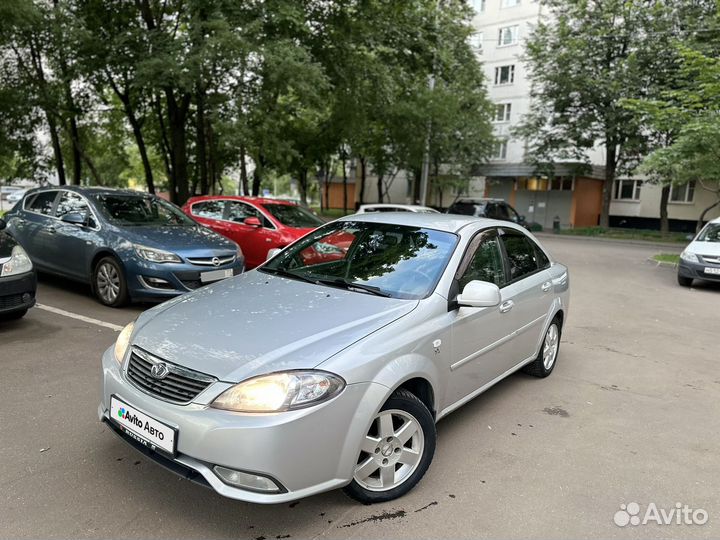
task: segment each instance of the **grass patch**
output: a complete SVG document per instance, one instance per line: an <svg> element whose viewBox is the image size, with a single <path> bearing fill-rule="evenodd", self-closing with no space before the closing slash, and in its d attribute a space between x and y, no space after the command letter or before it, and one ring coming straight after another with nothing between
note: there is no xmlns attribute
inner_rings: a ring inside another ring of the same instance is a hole
<svg viewBox="0 0 720 540"><path fill-rule="evenodd" d="M683 243L688 243L687 233L677 233L671 232L664 236L660 231L654 230L594 227L585 227L587 228L562 229L561 234L577 236L582 236L603 238L627 240L655 241Z"/></svg>
<svg viewBox="0 0 720 540"><path fill-rule="evenodd" d="M680 256L676 254L664 253L653 255L652 259L658 262L662 263L666 263L679 264Z"/></svg>

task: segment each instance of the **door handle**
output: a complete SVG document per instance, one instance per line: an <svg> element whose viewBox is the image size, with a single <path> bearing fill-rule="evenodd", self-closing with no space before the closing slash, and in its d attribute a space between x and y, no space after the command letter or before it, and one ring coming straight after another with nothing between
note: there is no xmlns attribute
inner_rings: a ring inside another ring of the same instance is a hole
<svg viewBox="0 0 720 540"><path fill-rule="evenodd" d="M543 292L547 292L552 288L552 284L549 280L548 282L543 283L541 288Z"/></svg>
<svg viewBox="0 0 720 540"><path fill-rule="evenodd" d="M511 300L509 300L504 302L500 305L499 310L501 313L505 313L510 311L514 306L514 302Z"/></svg>

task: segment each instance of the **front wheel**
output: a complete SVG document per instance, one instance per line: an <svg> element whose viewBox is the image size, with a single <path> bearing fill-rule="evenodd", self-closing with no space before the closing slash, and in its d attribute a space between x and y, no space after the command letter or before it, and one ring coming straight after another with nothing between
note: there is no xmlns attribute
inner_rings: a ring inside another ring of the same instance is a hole
<svg viewBox="0 0 720 540"><path fill-rule="evenodd" d="M99 261L95 268L93 275L93 289L98 300L103 304L112 307L120 307L126 303L128 299L127 283L125 277L124 272L119 262L113 257L105 257Z"/></svg>
<svg viewBox="0 0 720 540"><path fill-rule="evenodd" d="M677 279L679 285L685 287L689 287L693 284L693 279L691 278L682 276L678 274Z"/></svg>
<svg viewBox="0 0 720 540"><path fill-rule="evenodd" d="M406 494L418 483L428 469L434 454L436 443L436 433L434 420L429 410L416 396L408 391L400 389L391 396L374 419L363 440L351 483L344 488L345 493L357 501L368 504L390 501Z"/></svg>

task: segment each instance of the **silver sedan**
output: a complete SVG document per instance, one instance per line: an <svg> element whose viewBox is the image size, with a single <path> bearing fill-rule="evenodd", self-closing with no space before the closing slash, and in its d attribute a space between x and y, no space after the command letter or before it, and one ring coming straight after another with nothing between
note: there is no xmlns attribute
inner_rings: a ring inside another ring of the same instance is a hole
<svg viewBox="0 0 720 540"><path fill-rule="evenodd" d="M349 216L315 230L275 255L257 270L209 286L150 309L122 331L115 345L103 355L103 382L99 416L122 438L171 470L231 498L260 503L280 503L341 487L352 497L365 503L388 501L407 493L422 477L430 465L436 447L436 422L520 368L537 377L548 377L556 363L563 324L568 315L569 281L567 268L556 262L525 229L507 222L439 214L384 213Z"/></svg>

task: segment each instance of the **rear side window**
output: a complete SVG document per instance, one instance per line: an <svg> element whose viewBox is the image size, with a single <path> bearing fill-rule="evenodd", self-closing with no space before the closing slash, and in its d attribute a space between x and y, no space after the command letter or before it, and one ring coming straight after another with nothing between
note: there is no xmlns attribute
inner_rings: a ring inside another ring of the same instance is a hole
<svg viewBox="0 0 720 540"><path fill-rule="evenodd" d="M478 217L483 215L485 210L485 204L480 203L464 202L456 202L449 208L448 213L453 214L466 215Z"/></svg>
<svg viewBox="0 0 720 540"><path fill-rule="evenodd" d="M87 201L83 197L76 193L68 191L63 191L55 212L56 217L61 218L65 215L71 213L78 213L84 216L87 221L87 226L94 228L97 226Z"/></svg>
<svg viewBox="0 0 720 540"><path fill-rule="evenodd" d="M203 218L221 220L223 216L225 206L225 202L220 200L210 200L193 204L191 208L191 213L195 216Z"/></svg>
<svg viewBox="0 0 720 540"><path fill-rule="evenodd" d="M502 235L502 241L506 252L509 265L510 277L511 282L517 280L534 273L547 265L547 259L541 251L528 237L518 234L506 234ZM542 265L539 254L543 254L544 262Z"/></svg>
<svg viewBox="0 0 720 540"><path fill-rule="evenodd" d="M37 194L26 206L26 209L39 214L52 216L53 204L57 194L57 191L46 191Z"/></svg>

